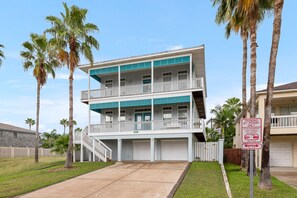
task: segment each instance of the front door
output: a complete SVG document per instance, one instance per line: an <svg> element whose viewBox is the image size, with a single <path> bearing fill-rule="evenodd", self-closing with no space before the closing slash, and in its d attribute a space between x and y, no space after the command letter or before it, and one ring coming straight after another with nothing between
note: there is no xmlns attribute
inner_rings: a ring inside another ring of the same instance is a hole
<svg viewBox="0 0 297 198"><path fill-rule="evenodd" d="M150 112L146 112L144 113L135 113L135 130L150 130L151 128L151 114Z"/></svg>

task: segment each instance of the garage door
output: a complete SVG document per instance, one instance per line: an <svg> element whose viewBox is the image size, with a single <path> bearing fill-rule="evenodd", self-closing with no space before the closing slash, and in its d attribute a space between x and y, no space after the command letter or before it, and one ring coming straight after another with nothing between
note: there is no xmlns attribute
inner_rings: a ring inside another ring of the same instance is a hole
<svg viewBox="0 0 297 198"><path fill-rule="evenodd" d="M133 160L150 160L150 141L140 140L142 141L133 141Z"/></svg>
<svg viewBox="0 0 297 198"><path fill-rule="evenodd" d="M292 155L293 157L292 148L292 142L273 142L271 143L270 152L270 156L271 166L283 166L288 167L292 166Z"/></svg>
<svg viewBox="0 0 297 198"><path fill-rule="evenodd" d="M161 160L187 160L187 140L161 140Z"/></svg>

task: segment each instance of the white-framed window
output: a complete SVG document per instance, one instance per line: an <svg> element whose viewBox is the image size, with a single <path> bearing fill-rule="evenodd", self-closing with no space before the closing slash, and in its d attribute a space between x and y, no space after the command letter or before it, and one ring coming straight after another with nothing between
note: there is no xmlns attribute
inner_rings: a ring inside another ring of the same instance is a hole
<svg viewBox="0 0 297 198"><path fill-rule="evenodd" d="M181 90L187 89L189 87L188 84L188 79L187 79L188 77L187 70L180 70L182 71L178 71L178 89Z"/></svg>
<svg viewBox="0 0 297 198"><path fill-rule="evenodd" d="M172 107L163 107L163 120L165 121L172 120Z"/></svg>
<svg viewBox="0 0 297 198"><path fill-rule="evenodd" d="M150 93L151 91L151 75L149 74L145 75L143 75L143 93Z"/></svg>
<svg viewBox="0 0 297 198"><path fill-rule="evenodd" d="M163 73L163 79L162 77L163 81L163 91L171 91L172 89L172 72L165 72L167 73Z"/></svg>
<svg viewBox="0 0 297 198"><path fill-rule="evenodd" d="M121 78L120 81L120 86L122 87L126 86L126 78Z"/></svg>
<svg viewBox="0 0 297 198"><path fill-rule="evenodd" d="M125 122L126 120L126 114L125 110L121 110L120 115L120 122Z"/></svg>
<svg viewBox="0 0 297 198"><path fill-rule="evenodd" d="M105 83L105 88L106 88L105 92L106 96L112 96L112 92L113 80L106 80Z"/></svg>
<svg viewBox="0 0 297 198"><path fill-rule="evenodd" d="M185 104L184 106L178 106L178 119L180 124L183 125L187 125L188 123L188 108Z"/></svg>
<svg viewBox="0 0 297 198"><path fill-rule="evenodd" d="M113 121L113 112L111 111L107 111L105 114L105 123L112 123Z"/></svg>

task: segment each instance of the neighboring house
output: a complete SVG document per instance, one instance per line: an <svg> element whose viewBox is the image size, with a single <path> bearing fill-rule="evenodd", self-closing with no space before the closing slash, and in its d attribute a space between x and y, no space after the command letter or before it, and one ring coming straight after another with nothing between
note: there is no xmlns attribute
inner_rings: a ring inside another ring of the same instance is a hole
<svg viewBox="0 0 297 198"><path fill-rule="evenodd" d="M33 131L15 126L2 123L0 123L0 147L10 147L8 146L17 147L34 147L35 143L35 132Z"/></svg>
<svg viewBox="0 0 297 198"><path fill-rule="evenodd" d="M271 120L271 131L270 154L270 166L297 167L297 82L291 83L275 87L273 97L272 103ZM263 128L264 130L264 121L265 109L264 109L266 97L266 90L262 90L257 92L257 117L262 118ZM240 128L240 123L241 115L236 120L236 135L234 138L234 145L237 149L241 147ZM260 150L256 152L256 163L257 167L261 167L261 152Z"/></svg>
<svg viewBox="0 0 297 198"><path fill-rule="evenodd" d="M81 93L81 101L89 106L89 126L84 129L83 133L75 133L74 138L75 144L81 144L90 152L88 157L94 159L98 157L102 160L109 158L119 161L126 160L178 160L193 161L194 142L205 141L205 134L204 121L206 113L205 108L206 86L204 51L204 45L201 46L132 57L94 63L94 66L83 65L79 68L89 75L89 89ZM85 152L81 151L81 160L83 157Z"/></svg>

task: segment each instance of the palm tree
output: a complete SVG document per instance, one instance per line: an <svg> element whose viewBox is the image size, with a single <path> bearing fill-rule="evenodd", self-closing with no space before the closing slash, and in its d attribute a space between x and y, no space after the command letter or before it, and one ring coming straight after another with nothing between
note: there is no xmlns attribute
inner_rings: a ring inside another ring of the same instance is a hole
<svg viewBox="0 0 297 198"><path fill-rule="evenodd" d="M78 128L80 127L77 128L73 131L78 132L80 132L78 133L82 132L82 128Z"/></svg>
<svg viewBox="0 0 297 198"><path fill-rule="evenodd" d="M39 133L39 123L40 101L40 93L41 87L46 84L47 78L50 73L54 78L55 76L54 67L58 66L59 62L56 60L54 52L51 47L45 35L40 35L31 33L30 36L30 41L25 41L22 45L25 49L25 51L21 51L20 55L24 58L23 66L26 71L32 68L33 70L33 75L36 79L37 83L37 99L36 120L35 153L35 162L38 163L38 155Z"/></svg>
<svg viewBox="0 0 297 198"><path fill-rule="evenodd" d="M241 108L242 104L240 101L240 99L235 97L231 97L233 98L229 98L223 106L223 108L225 108L229 110L229 112L230 110L232 115L233 113L234 118L238 116L242 110Z"/></svg>
<svg viewBox="0 0 297 198"><path fill-rule="evenodd" d="M68 66L70 72L69 77L69 141L66 160L65 164L65 168L69 168L72 167L73 140L73 76L75 68L77 68L80 61L80 53L93 65L93 61L92 46L99 50L99 43L94 37L88 34L99 30L95 24L90 23L86 23L86 17L88 10L80 8L74 5L69 8L65 2L63 4L66 13L61 13L61 18L54 16L47 16L46 18L52 25L52 27L45 31L50 33L55 37L51 40L55 45L57 50L59 51L58 56L61 62L62 62Z"/></svg>
<svg viewBox="0 0 297 198"><path fill-rule="evenodd" d="M64 129L63 135L65 135L66 128L68 125L69 124L67 119L63 118L65 119L61 119L60 122L60 124L63 125Z"/></svg>
<svg viewBox="0 0 297 198"><path fill-rule="evenodd" d="M55 142L51 150L51 152L54 152L59 154L62 155L67 152L68 145L69 141L69 135L62 135L58 137Z"/></svg>
<svg viewBox="0 0 297 198"><path fill-rule="evenodd" d="M2 64L2 59L5 58L3 51L2 52L1 48L5 48L4 47L1 43L0 46L0 67Z"/></svg>
<svg viewBox="0 0 297 198"><path fill-rule="evenodd" d="M25 123L29 125L29 129L31 132L31 126L35 125L35 120L31 118L27 118L25 121Z"/></svg>
<svg viewBox="0 0 297 198"><path fill-rule="evenodd" d="M55 129L54 129L50 132L44 132L42 136L43 136L42 141L42 147L45 148L51 148L53 147L56 140L56 139L61 135L57 134L57 130Z"/></svg>
<svg viewBox="0 0 297 198"><path fill-rule="evenodd" d="M269 69L268 81L267 86L267 94L265 104L265 111L264 126L263 139L262 158L260 178L259 184L260 188L271 189L272 185L270 171L270 140L271 118L271 104L273 95L274 83L276 65L276 61L278 50L279 41L281 32L282 11L284 2L284 0L275 0L274 5L274 18L272 38L272 42L270 54Z"/></svg>

